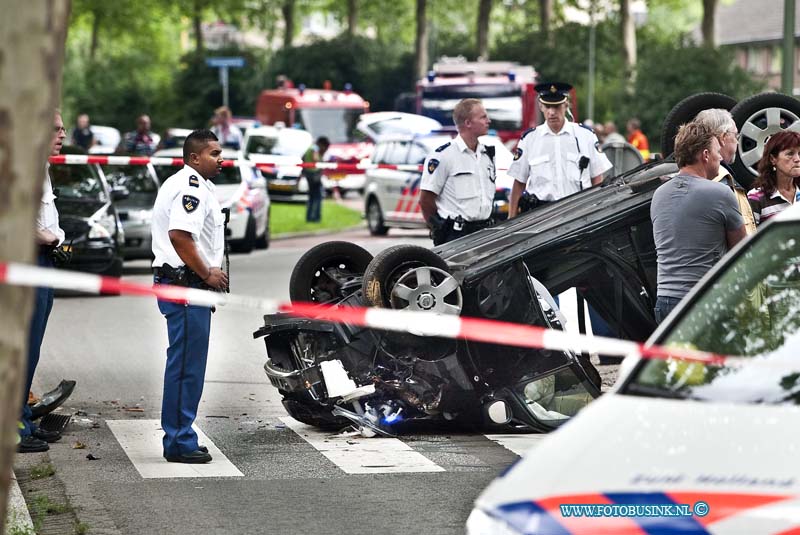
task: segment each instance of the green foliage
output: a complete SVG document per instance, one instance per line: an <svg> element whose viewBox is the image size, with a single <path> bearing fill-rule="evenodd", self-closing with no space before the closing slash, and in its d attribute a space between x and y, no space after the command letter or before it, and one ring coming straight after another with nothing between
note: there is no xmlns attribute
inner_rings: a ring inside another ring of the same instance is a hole
<svg viewBox="0 0 800 535"><path fill-rule="evenodd" d="M41 479L55 475L55 469L52 464L48 463L42 463L32 467L30 470L30 478L33 480Z"/></svg>
<svg viewBox="0 0 800 535"><path fill-rule="evenodd" d="M698 92L717 92L727 94L738 99L757 93L763 89L763 85L753 79L735 63L732 51L727 49L713 49L701 46L694 46L684 42L666 42L653 35L642 32L637 78L634 97L626 98L622 92L615 100L614 106L619 112L621 117L639 117L644 131L651 139L651 143L659 139L663 120L674 105L686 97Z"/></svg>
<svg viewBox="0 0 800 535"><path fill-rule="evenodd" d="M399 50L394 46L364 37L353 37L342 36L329 40L320 40L310 44L281 50L274 55L267 71L267 80L274 80L279 73L288 76L298 86L301 82L310 88L321 88L324 81L329 80L334 88L342 89L345 83L351 83L354 90L371 103L371 110L392 109L395 96L402 91L413 90L415 82L413 75L413 54ZM275 87L271 84L263 87Z"/></svg>

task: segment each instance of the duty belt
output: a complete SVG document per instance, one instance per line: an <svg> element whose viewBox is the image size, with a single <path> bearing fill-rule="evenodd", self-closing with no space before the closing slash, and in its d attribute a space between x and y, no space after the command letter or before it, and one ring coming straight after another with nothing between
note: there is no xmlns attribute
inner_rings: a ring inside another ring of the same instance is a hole
<svg viewBox="0 0 800 535"><path fill-rule="evenodd" d="M157 279L165 279L167 283L172 285L199 288L210 288L197 274L186 266L182 266L175 268L165 263L164 265L152 268ZM155 282L161 282L158 280Z"/></svg>
<svg viewBox="0 0 800 535"><path fill-rule="evenodd" d="M489 218L489 219L477 221L467 221L462 223L462 231L469 232L473 232L493 225L494 223L493 219Z"/></svg>

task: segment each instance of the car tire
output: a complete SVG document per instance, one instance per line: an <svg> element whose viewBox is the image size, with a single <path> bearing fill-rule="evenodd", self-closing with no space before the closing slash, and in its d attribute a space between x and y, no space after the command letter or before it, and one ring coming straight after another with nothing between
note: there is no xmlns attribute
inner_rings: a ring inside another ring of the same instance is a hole
<svg viewBox="0 0 800 535"><path fill-rule="evenodd" d="M669 113L663 123L661 138L661 151L665 157L674 154L674 140L680 126L691 121L700 111L713 108L722 108L730 111L737 103L736 99L725 94L710 92L704 92L687 97L675 105Z"/></svg>
<svg viewBox="0 0 800 535"><path fill-rule="evenodd" d="M747 189L751 188L757 173L756 169L763 152L764 147L770 136L780 131L789 129L796 130L800 127L800 101L787 95L776 93L763 93L746 98L738 103L731 111L738 129L741 134L736 159L732 165L735 178Z"/></svg>
<svg viewBox="0 0 800 535"><path fill-rule="evenodd" d="M307 401L294 396L288 393L282 401L284 408L291 417L305 424L325 430L334 430L343 428L352 424L351 421L345 418L333 415L330 410L320 410L318 401Z"/></svg>
<svg viewBox="0 0 800 535"><path fill-rule="evenodd" d="M409 303L407 307L402 306L403 298L392 294L396 284L407 274L411 271L420 268L434 268L440 277L442 272L449 276L449 268L446 262L437 254L432 251L420 246L403 244L391 247L378 254L367 267L362 282L362 289L365 301L370 305L385 308L409 308L413 310L421 310L416 303ZM428 284L435 289L442 283L436 284L432 277ZM438 295L443 299L450 296L450 291L445 295ZM418 281L418 285L425 282Z"/></svg>
<svg viewBox="0 0 800 535"><path fill-rule="evenodd" d="M294 302L303 302L326 303L334 301L344 296L340 291L345 283L353 283L362 276L372 259L372 254L354 243L342 241L333 241L320 244L310 249L299 259L292 272L290 279L290 299Z"/></svg>
<svg viewBox="0 0 800 535"><path fill-rule="evenodd" d="M101 273L101 275L110 277L119 278L123 275L123 259L120 257L115 257L111 264L106 270Z"/></svg>
<svg viewBox="0 0 800 535"><path fill-rule="evenodd" d="M379 202L372 196L367 203L366 216L369 231L372 236L382 236L387 234L388 228L385 224L381 208Z"/></svg>

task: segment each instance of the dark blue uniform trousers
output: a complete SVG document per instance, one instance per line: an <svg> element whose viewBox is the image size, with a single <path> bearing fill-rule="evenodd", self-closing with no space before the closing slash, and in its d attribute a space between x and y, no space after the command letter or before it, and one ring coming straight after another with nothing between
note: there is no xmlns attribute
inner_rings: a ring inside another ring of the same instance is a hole
<svg viewBox="0 0 800 535"><path fill-rule="evenodd" d="M54 298L54 289L37 287L35 293L34 309L29 328L28 351L26 380L22 403L21 422L24 427L20 431L20 435L24 437L32 434L36 427L32 420L32 413L27 403L28 399L28 394L31 388L33 379L40 356L40 350ZM37 264L42 267L52 267L52 262L48 254L39 253L37 260Z"/></svg>
<svg viewBox="0 0 800 535"><path fill-rule="evenodd" d="M211 312L210 308L175 303L158 300L158 307L167 320L169 343L164 381L161 422L164 433L163 444L164 456L173 456L190 453L198 449L198 438L192 426L196 416L203 389L209 343Z"/></svg>

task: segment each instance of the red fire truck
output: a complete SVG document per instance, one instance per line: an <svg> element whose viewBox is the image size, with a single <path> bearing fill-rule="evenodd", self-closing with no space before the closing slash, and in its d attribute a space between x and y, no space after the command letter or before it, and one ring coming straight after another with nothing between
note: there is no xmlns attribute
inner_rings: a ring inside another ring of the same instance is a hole
<svg viewBox="0 0 800 535"><path fill-rule="evenodd" d="M324 89L308 89L303 85L262 91L256 103L256 119L267 126L282 123L289 127L296 126L309 132L315 139L325 135L332 143L325 159L347 162L357 162L370 155L373 147L371 143L366 143L356 136L355 127L361 114L369 110L369 102L351 90L348 83L343 91L332 90L327 82Z"/></svg>
<svg viewBox="0 0 800 535"><path fill-rule="evenodd" d="M508 146L513 146L525 130L543 123L537 100L537 95L534 87L537 82L537 73L533 67L520 65L513 62L468 62L462 58L445 58L434 64L426 79L420 80L416 87L416 113L436 119L444 125L453 125L452 112L456 104L463 98L481 98L491 120L491 127ZM571 110L573 117L577 118L577 105L573 88L571 102Z"/></svg>

